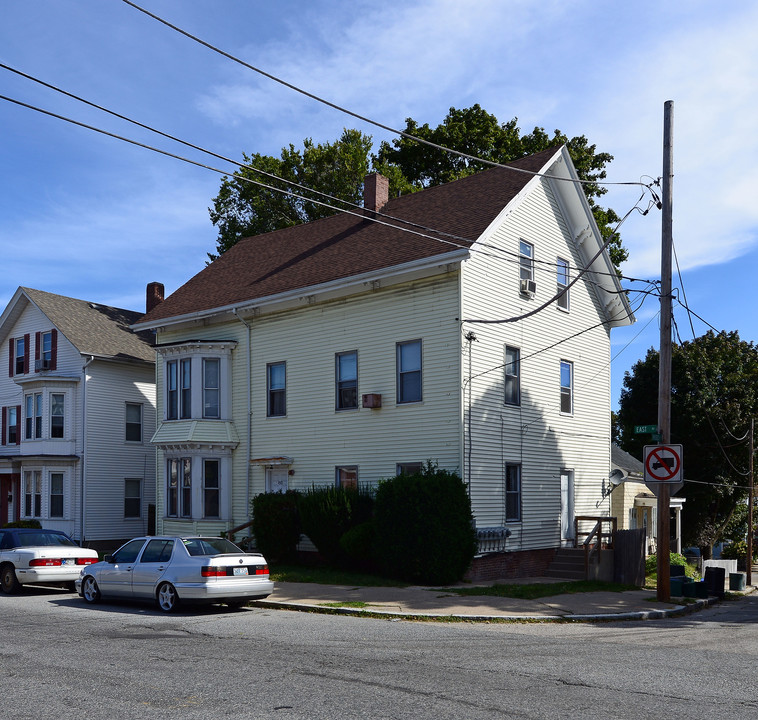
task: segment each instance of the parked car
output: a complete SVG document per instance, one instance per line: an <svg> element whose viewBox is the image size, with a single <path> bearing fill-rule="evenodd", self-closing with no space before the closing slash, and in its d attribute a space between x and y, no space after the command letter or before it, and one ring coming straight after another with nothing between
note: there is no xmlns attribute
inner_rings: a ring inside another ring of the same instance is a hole
<svg viewBox="0 0 758 720"><path fill-rule="evenodd" d="M75 582L83 567L98 562L98 553L94 550L80 547L64 533L56 530L23 528L2 528L0 532L0 586L3 592L10 594L20 591L22 585L35 584L62 586L71 591L75 591Z"/></svg>
<svg viewBox="0 0 758 720"><path fill-rule="evenodd" d="M131 540L101 562L84 568L76 582L77 592L90 604L106 598L117 598L155 601L163 612L173 612L180 602L195 603L223 603L232 607L239 607L254 599L263 599L272 593L273 587L265 558L260 553L247 553L226 539L217 537L193 537L147 536Z"/></svg>

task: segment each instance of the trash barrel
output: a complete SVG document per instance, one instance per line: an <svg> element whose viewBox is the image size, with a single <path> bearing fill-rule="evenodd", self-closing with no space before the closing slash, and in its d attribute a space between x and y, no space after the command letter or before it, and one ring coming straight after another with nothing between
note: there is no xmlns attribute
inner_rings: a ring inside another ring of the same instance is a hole
<svg viewBox="0 0 758 720"><path fill-rule="evenodd" d="M684 597L693 598L697 597L697 587L698 583L688 580L682 584L682 594Z"/></svg>
<svg viewBox="0 0 758 720"><path fill-rule="evenodd" d="M671 596L677 597L681 597L683 594L683 585L685 581L686 577L670 577L670 592Z"/></svg>
<svg viewBox="0 0 758 720"><path fill-rule="evenodd" d="M744 591L746 587L746 577L745 573L737 572L739 573L729 573L729 585L730 591Z"/></svg>

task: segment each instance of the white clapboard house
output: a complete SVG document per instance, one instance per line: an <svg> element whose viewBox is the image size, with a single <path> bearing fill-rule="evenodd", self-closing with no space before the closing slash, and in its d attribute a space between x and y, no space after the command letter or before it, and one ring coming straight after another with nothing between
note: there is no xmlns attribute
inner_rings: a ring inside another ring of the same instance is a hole
<svg viewBox="0 0 758 720"><path fill-rule="evenodd" d="M133 327L156 332L158 428L153 441L158 448L157 523L161 532L216 532L233 529L249 519L251 498L262 492L334 484L372 484L430 460L459 473L468 487L483 551L494 574L536 573L545 568L558 547L571 542L576 514L609 514L601 491L610 469L610 331L634 318L564 146L516 161L512 169L496 168L409 195L389 199L386 179L374 174L366 179L364 209L242 240L155 307Z"/></svg>
<svg viewBox="0 0 758 720"><path fill-rule="evenodd" d="M37 520L45 527L64 531L83 544L106 548L149 529L150 510L155 501L155 448L149 443L155 428L155 356L151 332L136 333L129 327L142 314L19 286L0 318L0 523L22 520Z"/></svg>

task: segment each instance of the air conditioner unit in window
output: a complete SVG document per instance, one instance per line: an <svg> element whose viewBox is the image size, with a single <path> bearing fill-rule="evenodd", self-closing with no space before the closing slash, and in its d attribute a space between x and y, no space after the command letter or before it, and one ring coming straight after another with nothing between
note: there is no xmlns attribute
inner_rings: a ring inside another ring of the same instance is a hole
<svg viewBox="0 0 758 720"><path fill-rule="evenodd" d="M49 370L52 362L48 359L36 359L35 362L35 371L40 371Z"/></svg>
<svg viewBox="0 0 758 720"><path fill-rule="evenodd" d="M535 295L536 291L536 282L533 280L521 279L520 284L520 292L531 297Z"/></svg>
<svg viewBox="0 0 758 720"><path fill-rule="evenodd" d="M382 407L382 398L381 394L363 394L362 397L362 405L364 408L377 409Z"/></svg>

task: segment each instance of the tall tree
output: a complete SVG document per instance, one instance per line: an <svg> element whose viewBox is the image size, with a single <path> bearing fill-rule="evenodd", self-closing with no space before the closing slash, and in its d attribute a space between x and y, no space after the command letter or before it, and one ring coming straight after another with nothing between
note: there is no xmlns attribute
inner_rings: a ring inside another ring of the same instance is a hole
<svg viewBox="0 0 758 720"><path fill-rule="evenodd" d="M758 407L758 349L750 342L742 341L736 332L715 334L710 332L694 340L672 347L671 443L683 445L683 469L686 482L680 494L686 498L683 513L683 538L686 545L698 545L709 554L713 544L726 537L740 515L747 493L748 446L734 438L743 436ZM634 434L634 425L651 424L657 416L659 354L651 348L643 360L638 361L624 377L618 416L619 442L623 449L641 459L643 445L651 443L648 437Z"/></svg>
<svg viewBox="0 0 758 720"><path fill-rule="evenodd" d="M371 170L380 172L390 179L390 195L404 194L457 179L488 168L487 164L468 160L402 137L391 143L383 142L376 155L371 154L372 138L357 130L346 129L335 143L316 144L310 139L305 139L302 151L291 145L282 149L280 157L257 154L243 155L244 163L281 177L283 181L274 181L246 167L223 179L219 193L209 210L212 223L218 227L217 254L223 253L241 238L324 217L336 211L312 202L319 197L290 184L294 182L354 204L361 204L363 178ZM478 105L462 110L451 109L441 124L433 129L410 118L406 120L405 132L455 150L503 164L551 147L566 144L581 179L592 181L583 187L605 240L613 235L612 224L620 219L613 210L600 207L595 200L607 191L596 183L606 177L605 167L613 158L609 153L597 153L584 136L569 138L557 130L550 136L540 127L523 136L515 119L502 124ZM608 248L616 269L628 255L616 235ZM303 199L260 187L251 180L290 190ZM208 253L211 260L218 256Z"/></svg>
<svg viewBox="0 0 758 720"><path fill-rule="evenodd" d="M537 127L530 133L522 135L516 118L501 124L496 117L477 104L465 109L450 108L448 114L437 127L431 128L428 124L420 125L410 117L406 119L405 133L462 153L498 163L506 163L565 143L581 180L591 181L582 185L604 240L612 239L608 250L617 269L628 256L618 235L614 236L613 225L621 219L611 208L604 208L597 204L597 199L606 193L608 189L596 183L606 178L605 166L613 160L613 155L597 152L596 145L590 145L585 135L569 138L558 129L550 137L543 128ZM401 136L390 143L383 141L374 162L397 166L408 180L417 187L426 187L445 183L487 169L490 165L446 152Z"/></svg>

